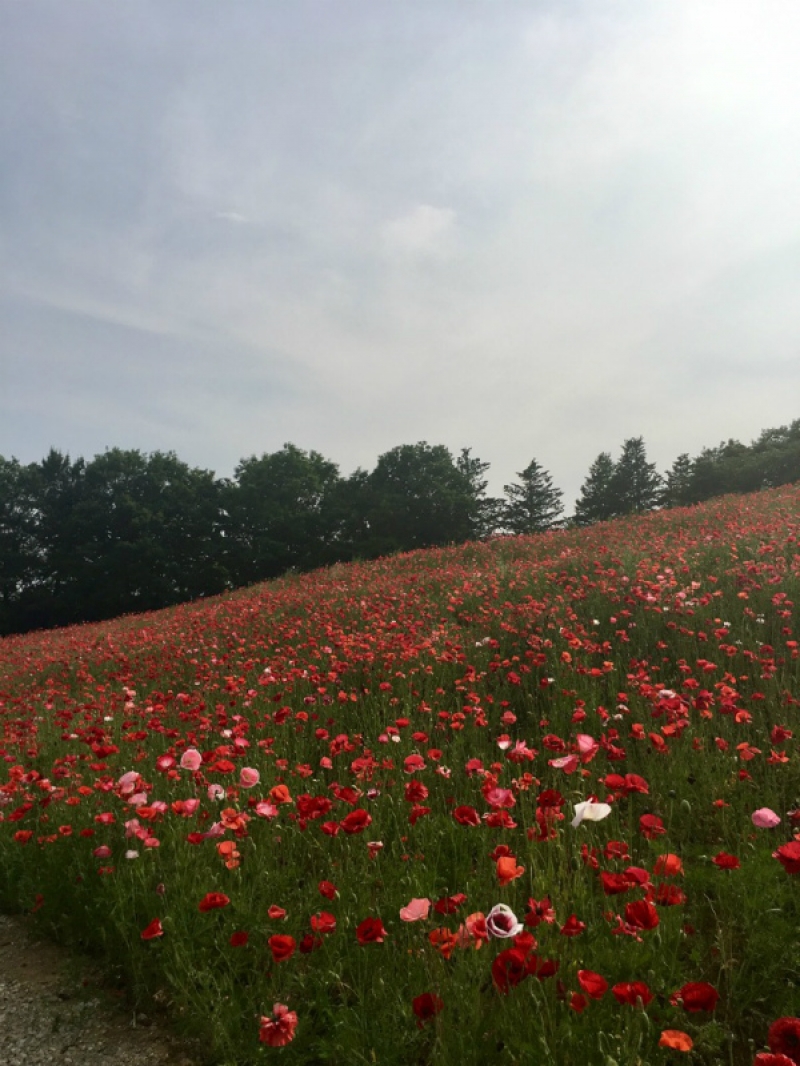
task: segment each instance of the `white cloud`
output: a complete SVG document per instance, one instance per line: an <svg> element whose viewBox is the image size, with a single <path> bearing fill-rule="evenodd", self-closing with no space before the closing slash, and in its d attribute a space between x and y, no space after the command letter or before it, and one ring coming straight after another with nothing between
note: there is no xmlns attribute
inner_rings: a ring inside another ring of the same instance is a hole
<svg viewBox="0 0 800 1066"><path fill-rule="evenodd" d="M438 256L446 252L455 227L456 212L448 208L440 208L427 204L419 204L405 214L384 224L382 228L382 235L385 247L392 253L398 252L415 255Z"/></svg>

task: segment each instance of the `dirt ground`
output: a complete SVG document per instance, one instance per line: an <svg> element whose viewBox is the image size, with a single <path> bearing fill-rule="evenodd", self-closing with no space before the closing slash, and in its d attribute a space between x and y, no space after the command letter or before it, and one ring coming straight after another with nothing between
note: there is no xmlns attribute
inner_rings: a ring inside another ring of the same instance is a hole
<svg viewBox="0 0 800 1066"><path fill-rule="evenodd" d="M124 996L105 983L100 972L89 961L74 957L52 944L32 937L22 917L0 915L0 1060L4 1066L53 1066L54 1062L77 1066L197 1066L190 1050L170 1036L160 1018L126 1009Z"/></svg>

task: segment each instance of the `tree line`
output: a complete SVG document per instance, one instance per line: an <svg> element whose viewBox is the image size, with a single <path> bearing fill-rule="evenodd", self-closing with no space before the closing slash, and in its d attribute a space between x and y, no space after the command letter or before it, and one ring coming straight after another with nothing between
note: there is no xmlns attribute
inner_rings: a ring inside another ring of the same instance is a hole
<svg viewBox="0 0 800 1066"><path fill-rule="evenodd" d="M648 461L642 437L626 439L616 460L604 451L593 461L570 519L565 519L561 491L534 458L497 499L487 493L489 465L464 448L456 457L444 445L404 444L380 455L372 472L359 469L343 478L336 463L289 443L277 452L241 459L231 479L217 479L212 472L188 466L173 453L112 449L89 460L73 460L53 448L44 460L26 465L0 456L0 634L110 618L125 613L152 610L278 576L286 572L503 534L535 533L571 524L578 526L659 507L689 505L724 493L752 491L800 480L800 418L787 427L765 431L748 447L732 439L695 457L681 454L663 478Z"/></svg>

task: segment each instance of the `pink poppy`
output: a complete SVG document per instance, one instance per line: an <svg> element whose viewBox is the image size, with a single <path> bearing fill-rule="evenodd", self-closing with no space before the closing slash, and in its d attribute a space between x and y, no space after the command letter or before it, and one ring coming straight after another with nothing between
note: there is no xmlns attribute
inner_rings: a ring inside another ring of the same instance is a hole
<svg viewBox="0 0 800 1066"><path fill-rule="evenodd" d="M202 757L199 751L195 748L188 748L182 755L180 761L181 768L194 772L198 771L202 763Z"/></svg>
<svg viewBox="0 0 800 1066"><path fill-rule="evenodd" d="M260 780L260 774L258 770L250 767L243 767L240 772L239 785L243 788L251 788L258 784Z"/></svg>
<svg viewBox="0 0 800 1066"><path fill-rule="evenodd" d="M766 829L767 828L773 828L780 824L781 820L777 814L769 808L761 808L753 812L751 819L753 824L758 828Z"/></svg>
<svg viewBox="0 0 800 1066"><path fill-rule="evenodd" d="M400 909L399 916L405 922L414 922L427 919L430 910L431 902L428 898L412 898L408 905Z"/></svg>

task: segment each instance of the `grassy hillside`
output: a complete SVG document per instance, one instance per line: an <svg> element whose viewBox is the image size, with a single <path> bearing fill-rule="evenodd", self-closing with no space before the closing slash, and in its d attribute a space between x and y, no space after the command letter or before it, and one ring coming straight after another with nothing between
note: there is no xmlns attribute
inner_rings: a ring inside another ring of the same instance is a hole
<svg viewBox="0 0 800 1066"><path fill-rule="evenodd" d="M177 1024L202 1037L214 1063L547 1064L753 1063L776 1020L800 1015L800 669L794 605L800 596L800 486L590 528L419 553L318 572L160 613L0 641L0 903L27 911L59 940L105 954L140 999L166 1003ZM799 1021L773 1028L771 1042L800 1058Z"/></svg>

